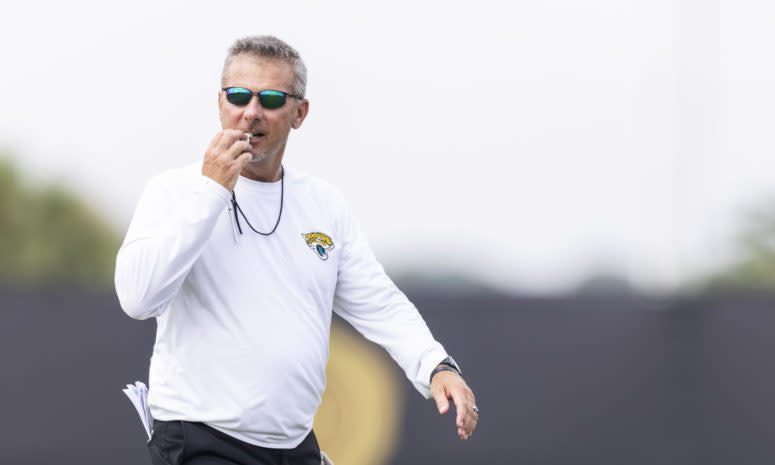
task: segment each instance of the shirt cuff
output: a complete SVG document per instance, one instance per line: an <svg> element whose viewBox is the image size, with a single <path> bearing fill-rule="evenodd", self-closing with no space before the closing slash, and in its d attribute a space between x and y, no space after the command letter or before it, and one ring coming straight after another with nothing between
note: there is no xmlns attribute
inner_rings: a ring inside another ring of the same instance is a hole
<svg viewBox="0 0 775 465"><path fill-rule="evenodd" d="M200 175L201 179L200 185L203 192L210 193L218 196L228 203L231 199L231 192L210 177L204 175Z"/></svg>
<svg viewBox="0 0 775 465"><path fill-rule="evenodd" d="M430 374L438 365L443 360L448 357L447 353L441 348L439 343L439 347L427 352L423 357L418 374L418 378L413 383L416 389L427 399L431 398L430 385Z"/></svg>

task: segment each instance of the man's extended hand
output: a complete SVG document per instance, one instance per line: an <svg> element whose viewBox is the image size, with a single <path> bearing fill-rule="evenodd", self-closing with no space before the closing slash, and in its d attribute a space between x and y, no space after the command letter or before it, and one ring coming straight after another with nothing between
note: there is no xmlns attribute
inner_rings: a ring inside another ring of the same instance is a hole
<svg viewBox="0 0 775 465"><path fill-rule="evenodd" d="M231 129L219 131L212 141L205 154L203 163L202 174L216 181L229 191L233 190L242 169L252 158L251 145L247 140L244 132Z"/></svg>
<svg viewBox="0 0 775 465"><path fill-rule="evenodd" d="M450 407L449 398L454 402L456 409L456 422L459 437L464 440L468 439L476 427L478 419L478 413L473 410L475 403L475 398L473 393L464 380L459 374L449 371L441 371L433 376L431 383L431 394L435 400L440 414L446 414Z"/></svg>

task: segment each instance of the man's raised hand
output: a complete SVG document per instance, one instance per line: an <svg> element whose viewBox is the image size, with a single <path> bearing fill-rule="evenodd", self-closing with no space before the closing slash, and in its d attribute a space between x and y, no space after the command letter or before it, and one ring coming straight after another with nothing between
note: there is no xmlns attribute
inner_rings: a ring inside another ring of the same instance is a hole
<svg viewBox="0 0 775 465"><path fill-rule="evenodd" d="M233 191L240 173L245 165L252 159L251 146L244 132L232 129L227 129L218 132L211 142L205 154L203 163L202 174L209 177L223 186L229 191Z"/></svg>

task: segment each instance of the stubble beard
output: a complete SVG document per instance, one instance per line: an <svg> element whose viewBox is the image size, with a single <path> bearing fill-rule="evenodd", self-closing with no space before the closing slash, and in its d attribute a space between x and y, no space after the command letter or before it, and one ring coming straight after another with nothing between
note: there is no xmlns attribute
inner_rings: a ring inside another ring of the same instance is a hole
<svg viewBox="0 0 775 465"><path fill-rule="evenodd" d="M264 153L260 153L254 156L248 163L260 163L266 161L279 155L282 156L285 147L290 134L290 127L287 132L281 141L279 141L276 147L272 149L271 147L267 149Z"/></svg>
<svg viewBox="0 0 775 465"><path fill-rule="evenodd" d="M277 153L271 153L265 152L257 155L255 155L247 162L250 163L259 163L264 161L276 154Z"/></svg>
<svg viewBox="0 0 775 465"><path fill-rule="evenodd" d="M275 157L283 150L287 142L288 136L287 136L273 149L269 149L261 153L254 155L252 159L247 163L260 163Z"/></svg>

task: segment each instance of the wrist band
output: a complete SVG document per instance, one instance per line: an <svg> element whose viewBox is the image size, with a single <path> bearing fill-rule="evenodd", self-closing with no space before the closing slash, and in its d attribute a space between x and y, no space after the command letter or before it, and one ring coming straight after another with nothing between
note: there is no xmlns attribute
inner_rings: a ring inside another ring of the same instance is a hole
<svg viewBox="0 0 775 465"><path fill-rule="evenodd" d="M432 383L433 376L438 373L444 371L451 371L456 373L460 376L460 373L456 368L446 364L441 364L432 371L430 376L430 380Z"/></svg>

